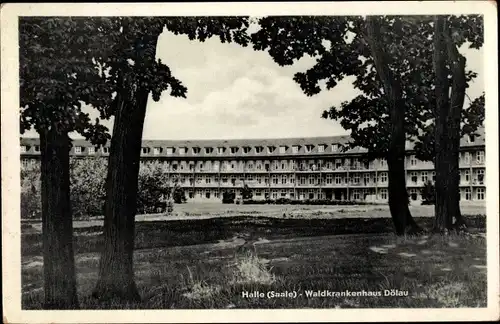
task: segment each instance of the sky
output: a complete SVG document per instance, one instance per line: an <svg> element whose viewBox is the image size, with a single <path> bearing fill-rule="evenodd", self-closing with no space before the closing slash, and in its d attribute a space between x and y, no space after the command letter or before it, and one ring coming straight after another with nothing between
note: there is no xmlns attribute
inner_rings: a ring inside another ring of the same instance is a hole
<svg viewBox="0 0 500 324"><path fill-rule="evenodd" d="M281 67L275 63L267 52L255 51L250 47L242 47L236 44L222 44L217 37L210 39L205 42L191 41L184 35L175 35L166 31L158 38L157 57L170 67L174 76L180 80L188 89L187 98L175 98L170 96L168 91L163 93L159 102L154 102L150 96L148 103L143 135L143 139L223 139L305 137L342 135L348 133L335 121L321 118L321 114L324 110L356 97L359 93L352 85L353 78L346 78L331 90L325 91L308 98L293 79L295 72L305 71L314 65L314 59L305 57L291 66ZM467 68L477 71L479 75L468 90L468 95L472 100L484 91L483 70L483 50L474 50L462 47L461 52L467 57ZM112 121L103 121L111 130ZM91 116L97 117L96 113L89 109ZM30 132L25 136L33 136L34 132Z"/></svg>

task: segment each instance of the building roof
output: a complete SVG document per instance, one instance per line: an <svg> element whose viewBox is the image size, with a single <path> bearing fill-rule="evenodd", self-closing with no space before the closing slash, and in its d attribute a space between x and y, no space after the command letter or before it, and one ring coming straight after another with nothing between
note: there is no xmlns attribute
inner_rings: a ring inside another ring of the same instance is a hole
<svg viewBox="0 0 500 324"><path fill-rule="evenodd" d="M367 153L366 149L358 147L341 153L340 146L349 142L350 136L329 136L327 137L308 137L286 138L262 139L233 139L207 140L203 139L199 140L143 140L142 146L146 151L141 156L162 157L244 157L289 156L316 155L315 156L338 154L358 154ZM475 137L472 142L468 137L461 138L461 147L476 147L485 145L484 127L477 132L481 135ZM26 146L26 155L39 154L33 148L39 144L39 138L21 138L21 144ZM81 147L84 152L93 145L87 141L82 139L74 139L72 153L75 147ZM407 140L406 149L410 151L413 149L413 143ZM224 152L219 152L219 148L223 148ZM109 143L105 147L109 147Z"/></svg>

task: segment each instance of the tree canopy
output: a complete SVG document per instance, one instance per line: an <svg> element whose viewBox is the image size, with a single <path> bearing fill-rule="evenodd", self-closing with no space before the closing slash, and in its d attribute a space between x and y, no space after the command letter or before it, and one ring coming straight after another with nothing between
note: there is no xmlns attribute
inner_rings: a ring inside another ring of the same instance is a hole
<svg viewBox="0 0 500 324"><path fill-rule="evenodd" d="M387 152L389 143L390 124L387 99L384 95L384 86L378 77L367 35L367 21L365 17L357 16L336 16L332 17L312 16L266 17L259 20L260 29L251 36L255 50L266 50L278 65L290 65L307 54L316 59L316 63L308 71L295 73L294 79L306 95L311 96L333 88L346 77L350 76L354 77L353 86L363 93L351 100L325 110L322 117L338 120L343 128L350 131L352 140L344 149L359 146L369 149L368 159L384 157ZM402 95L406 105L405 124L407 138L415 142L420 157L431 160L432 152L427 150L429 137L432 132L433 115L432 110L435 104L434 85L434 73L432 63L433 20L431 16L377 16L378 25L377 32L380 42L386 45L384 49L387 54L387 64L401 85ZM458 47L468 43L469 47L476 49L482 47L483 40L482 16L448 16L453 32L452 36ZM480 100L463 111L464 121L463 134L472 134L482 122ZM469 84L477 75L472 71L466 71L466 79Z"/></svg>

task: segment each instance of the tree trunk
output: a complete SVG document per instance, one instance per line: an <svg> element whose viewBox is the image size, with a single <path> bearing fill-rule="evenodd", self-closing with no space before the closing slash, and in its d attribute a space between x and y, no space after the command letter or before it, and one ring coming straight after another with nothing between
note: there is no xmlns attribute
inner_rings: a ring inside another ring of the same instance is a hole
<svg viewBox="0 0 500 324"><path fill-rule="evenodd" d="M104 244L99 267L99 278L93 296L104 300L111 299L118 299L122 301L139 301L140 297L134 280L133 263L133 256L135 232L135 218L137 205L138 179L143 127L148 96L148 91L141 90L135 95L134 100L127 100L129 96L123 95L117 96L117 107L111 142L108 166L107 185L107 193L105 205L104 232Z"/></svg>
<svg viewBox="0 0 500 324"><path fill-rule="evenodd" d="M69 162L70 140L67 133L59 133L53 129L40 133L41 155L42 219L43 255L44 289L45 296L44 301L44 309L78 309L73 244L73 238L72 217L70 205L70 181Z"/></svg>
<svg viewBox="0 0 500 324"><path fill-rule="evenodd" d="M391 124L391 135L387 158L388 166L389 189L388 187L389 205L391 214L397 235L420 232L421 230L415 222L408 208L408 196L406 187L405 162L405 144L406 140L405 123L405 103L402 97L399 78L392 71L389 65L390 59L380 43L379 26L376 17L370 16L366 18L366 34L365 38L370 48L377 74L383 85L384 91L389 107L389 112Z"/></svg>
<svg viewBox="0 0 500 324"><path fill-rule="evenodd" d="M435 150L436 194L434 232L442 232L458 227L465 227L465 223L461 215L459 203L460 199L459 184L460 179L459 168L460 128L461 111L463 106L466 88L465 69L465 58L458 51L450 36L445 16L437 16L434 21L435 26L434 55L434 66L436 77L436 106L434 111L435 123ZM449 98L450 85L448 79L449 71L446 63L450 64L452 77L451 102Z"/></svg>

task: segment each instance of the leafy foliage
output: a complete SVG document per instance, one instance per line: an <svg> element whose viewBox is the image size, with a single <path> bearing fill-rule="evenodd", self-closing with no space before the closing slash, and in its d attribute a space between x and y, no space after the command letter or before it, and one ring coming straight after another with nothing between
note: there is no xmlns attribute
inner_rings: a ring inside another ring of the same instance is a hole
<svg viewBox="0 0 500 324"><path fill-rule="evenodd" d="M234 203L236 198L236 194L234 192L224 191L222 197L222 203L225 204L232 204Z"/></svg>
<svg viewBox="0 0 500 324"><path fill-rule="evenodd" d="M43 17L22 17L19 24L20 68L21 134L33 127L38 132L53 129L61 133L76 131L97 145L103 145L109 138L108 129L100 124L100 120L91 121L89 115L82 111L82 104L91 104L101 109L105 109L111 103L111 89L92 59L96 55L96 51L103 51L103 47L97 45L102 38L101 18Z"/></svg>
<svg viewBox="0 0 500 324"><path fill-rule="evenodd" d="M431 205L435 204L436 196L435 188L434 184L430 181L427 181L421 191L422 199L422 204L427 205Z"/></svg>
<svg viewBox="0 0 500 324"><path fill-rule="evenodd" d="M173 210L173 204L170 198L171 190L168 179L168 175L158 163L149 163L141 166L139 171L138 184L139 187L137 199L138 212L144 214L162 212L171 213Z"/></svg>
<svg viewBox="0 0 500 324"><path fill-rule="evenodd" d="M105 183L107 168L107 162L104 158L96 157L89 157L85 158L71 158L70 163L71 200L72 212L75 217L87 216L95 216L103 214L105 197Z"/></svg>
<svg viewBox="0 0 500 324"><path fill-rule="evenodd" d="M187 198L185 192L185 190L181 187L179 183L179 179L175 178L173 182L172 195L172 197L173 201L177 204L181 204L187 202Z"/></svg>
<svg viewBox="0 0 500 324"><path fill-rule="evenodd" d="M369 149L369 159L383 157L387 154L391 129L387 99L384 95L384 88L378 76L367 40L367 27L366 18L357 16L342 17L307 16L265 17L259 20L260 30L251 35L255 50L266 50L279 65L290 65L307 55L316 59L315 65L306 71L296 73L294 78L306 95L311 96L317 94L324 89L329 90L349 76L354 78L353 85L361 94L337 107L332 107L322 113L322 117L338 120L343 128L350 131L352 140L344 149L360 146ZM405 125L407 138L417 143L416 148L424 150L419 154L428 160L433 153L425 150L433 145L428 144L429 136L432 132L433 116L432 112L435 102L433 87L434 77L432 63L432 41L433 29L431 16L383 16L376 18L379 27L377 31L389 57L388 64L390 69L400 80L403 98L406 104ZM483 40L482 16L467 15L469 16L449 16L454 38L458 46L469 43L471 48L478 48L482 46ZM463 133L468 134L480 124L480 118L475 119L471 117L467 127L463 127ZM476 73L468 71L466 75L468 83L476 77ZM478 112L480 105L475 105L473 111L463 114L469 116ZM325 87L320 87L324 81Z"/></svg>
<svg viewBox="0 0 500 324"><path fill-rule="evenodd" d="M33 218L41 218L41 189L40 168L38 164L29 164L29 165L21 169L21 217L22 219Z"/></svg>
<svg viewBox="0 0 500 324"><path fill-rule="evenodd" d="M252 199L253 195L252 191L247 184L245 184L241 192L243 200L247 200Z"/></svg>

